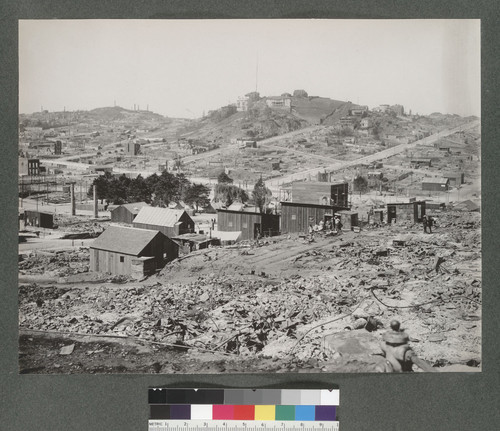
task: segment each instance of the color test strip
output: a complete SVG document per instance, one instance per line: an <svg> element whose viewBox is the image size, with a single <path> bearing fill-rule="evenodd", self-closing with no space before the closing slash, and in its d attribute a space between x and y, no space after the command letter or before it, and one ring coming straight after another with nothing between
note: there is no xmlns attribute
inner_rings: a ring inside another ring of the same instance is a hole
<svg viewBox="0 0 500 431"><path fill-rule="evenodd" d="M240 420L251 421L255 420L260 421L336 421L336 406L314 405L228 405L224 404L220 405L188 405L184 404L166 405L152 404L150 407L150 419L193 420Z"/></svg>
<svg viewBox="0 0 500 431"><path fill-rule="evenodd" d="M169 404L173 405L188 404L224 405L327 405L339 405L339 389L328 390L304 389L259 389L255 390L249 389L149 389L149 404Z"/></svg>

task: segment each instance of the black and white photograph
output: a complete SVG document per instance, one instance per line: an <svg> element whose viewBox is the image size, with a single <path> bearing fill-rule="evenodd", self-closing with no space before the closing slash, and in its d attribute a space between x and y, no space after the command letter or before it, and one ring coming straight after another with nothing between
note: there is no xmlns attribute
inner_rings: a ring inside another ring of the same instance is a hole
<svg viewBox="0 0 500 431"><path fill-rule="evenodd" d="M18 268L19 374L417 373L482 371L481 131L481 23L479 19L341 19L19 20Z"/></svg>

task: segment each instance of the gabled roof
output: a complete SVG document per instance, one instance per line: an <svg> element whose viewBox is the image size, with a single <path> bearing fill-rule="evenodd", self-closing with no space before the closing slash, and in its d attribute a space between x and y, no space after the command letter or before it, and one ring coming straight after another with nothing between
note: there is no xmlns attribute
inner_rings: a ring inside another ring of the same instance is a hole
<svg viewBox="0 0 500 431"><path fill-rule="evenodd" d="M150 205L144 202L136 202L134 203L123 204L118 206L113 209L114 210L120 207L124 207L130 212L133 214L138 214L141 208L147 206L149 206Z"/></svg>
<svg viewBox="0 0 500 431"><path fill-rule="evenodd" d="M133 222L134 224L137 223L167 227L173 227L178 222L181 217L185 212L183 209L176 209L153 207L143 207L139 212Z"/></svg>
<svg viewBox="0 0 500 431"><path fill-rule="evenodd" d="M90 246L90 248L138 256L141 252L153 239L157 234L164 235L157 231L127 227L109 226Z"/></svg>
<svg viewBox="0 0 500 431"><path fill-rule="evenodd" d="M443 184L445 184L449 182L449 179L447 178L439 177L437 178L427 178L422 180L422 183Z"/></svg>

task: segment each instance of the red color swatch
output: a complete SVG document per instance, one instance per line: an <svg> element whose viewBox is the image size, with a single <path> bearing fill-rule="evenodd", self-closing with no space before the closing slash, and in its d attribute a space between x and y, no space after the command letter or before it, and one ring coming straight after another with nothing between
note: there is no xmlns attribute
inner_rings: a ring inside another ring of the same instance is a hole
<svg viewBox="0 0 500 431"><path fill-rule="evenodd" d="M235 405L234 408L234 420L254 420L255 418L255 406L253 405Z"/></svg>

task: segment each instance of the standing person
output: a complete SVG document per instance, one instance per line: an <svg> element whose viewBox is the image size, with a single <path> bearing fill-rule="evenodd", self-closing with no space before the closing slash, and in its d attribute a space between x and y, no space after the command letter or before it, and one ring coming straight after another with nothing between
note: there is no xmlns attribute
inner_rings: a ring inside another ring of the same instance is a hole
<svg viewBox="0 0 500 431"><path fill-rule="evenodd" d="M325 224L325 230L330 231L332 226L331 227L331 223L330 219L328 219Z"/></svg>
<svg viewBox="0 0 500 431"><path fill-rule="evenodd" d="M342 232L341 231L342 226L340 217L339 216L335 216L335 231L338 233Z"/></svg>
<svg viewBox="0 0 500 431"><path fill-rule="evenodd" d="M309 237L312 239L314 236L314 228L312 224L310 224L308 229Z"/></svg>
<svg viewBox="0 0 500 431"><path fill-rule="evenodd" d="M429 233L432 233L432 226L434 221L432 217L430 216L428 216L427 219L427 226L429 229Z"/></svg>
<svg viewBox="0 0 500 431"><path fill-rule="evenodd" d="M425 215L423 215L422 220L424 231L424 233L427 233L427 216Z"/></svg>

